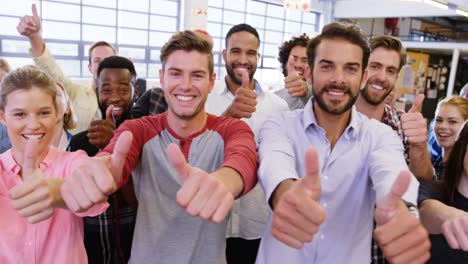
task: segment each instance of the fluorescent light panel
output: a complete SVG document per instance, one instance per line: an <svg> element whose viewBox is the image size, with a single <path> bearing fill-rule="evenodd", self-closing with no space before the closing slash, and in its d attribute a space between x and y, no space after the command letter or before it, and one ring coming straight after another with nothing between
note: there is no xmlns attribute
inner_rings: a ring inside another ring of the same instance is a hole
<svg viewBox="0 0 468 264"><path fill-rule="evenodd" d="M456 9L456 11L455 12L460 15L467 17L468 17L468 12L460 9Z"/></svg>
<svg viewBox="0 0 468 264"><path fill-rule="evenodd" d="M448 10L448 6L447 4L432 0L424 0L424 3L428 4L441 9Z"/></svg>

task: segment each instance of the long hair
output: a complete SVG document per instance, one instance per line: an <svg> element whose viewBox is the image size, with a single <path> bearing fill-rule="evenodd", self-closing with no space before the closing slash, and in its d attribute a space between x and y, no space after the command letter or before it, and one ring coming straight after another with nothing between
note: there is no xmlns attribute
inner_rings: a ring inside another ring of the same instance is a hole
<svg viewBox="0 0 468 264"><path fill-rule="evenodd" d="M445 169L445 186L444 190L446 195L447 201L448 206L454 206L455 202L454 200L455 194L464 170L464 159L467 151L468 137L468 121L465 121L451 152L447 163Z"/></svg>

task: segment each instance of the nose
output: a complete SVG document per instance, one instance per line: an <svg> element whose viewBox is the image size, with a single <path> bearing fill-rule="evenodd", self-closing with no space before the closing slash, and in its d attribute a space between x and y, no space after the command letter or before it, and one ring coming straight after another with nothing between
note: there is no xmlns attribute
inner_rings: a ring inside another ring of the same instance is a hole
<svg viewBox="0 0 468 264"><path fill-rule="evenodd" d="M341 69L337 69L334 73L332 77L332 82L336 83L337 84L341 84L345 83L345 74L343 70Z"/></svg>
<svg viewBox="0 0 468 264"><path fill-rule="evenodd" d="M40 128L40 119L38 115L31 115L31 116L28 121L27 128L32 131L36 130Z"/></svg>
<svg viewBox="0 0 468 264"><path fill-rule="evenodd" d="M189 76L185 75L182 80L182 87L186 89L187 89L191 88L192 84L192 80L191 76Z"/></svg>

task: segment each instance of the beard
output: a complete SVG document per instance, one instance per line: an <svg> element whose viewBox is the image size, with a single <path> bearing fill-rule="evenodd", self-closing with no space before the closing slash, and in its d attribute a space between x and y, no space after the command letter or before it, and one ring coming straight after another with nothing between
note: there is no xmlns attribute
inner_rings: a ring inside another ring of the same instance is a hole
<svg viewBox="0 0 468 264"><path fill-rule="evenodd" d="M382 83L378 84L387 90L380 97L378 96L372 96L372 95L369 90L372 89L370 86L374 82L369 83L369 80L367 81L363 89L359 90L361 95L365 100L365 101L374 106L380 105L392 91L393 89L394 88L390 89L388 84Z"/></svg>
<svg viewBox="0 0 468 264"><path fill-rule="evenodd" d="M351 109L358 97L358 93L354 94L349 86L344 85L340 86L334 85L326 85L318 92L316 92L316 89L312 89L313 93L313 97L314 99L322 110L330 114L336 115L340 115ZM349 96L348 101L342 106L340 106L340 101L336 100L332 100L327 104L323 98L323 94L331 89L344 91L342 92Z"/></svg>
<svg viewBox="0 0 468 264"><path fill-rule="evenodd" d="M234 83L238 85L242 85L242 79L236 76L234 69L237 65L235 64L231 64L230 66L226 65L226 70L229 77ZM249 80L253 80L253 77L255 73L256 69L257 68L249 67L254 70L248 70L249 76Z"/></svg>

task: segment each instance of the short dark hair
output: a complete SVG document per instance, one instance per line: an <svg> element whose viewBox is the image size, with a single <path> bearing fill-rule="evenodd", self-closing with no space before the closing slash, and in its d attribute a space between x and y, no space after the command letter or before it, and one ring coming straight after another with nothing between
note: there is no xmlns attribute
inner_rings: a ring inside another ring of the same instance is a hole
<svg viewBox="0 0 468 264"><path fill-rule="evenodd" d="M91 64L92 57L91 55L93 50L97 47L101 46L105 46L111 48L113 50L114 54L117 54L117 52L115 48L109 43L105 41L98 41L94 43L89 47L88 53L89 59L89 64Z"/></svg>
<svg viewBox="0 0 468 264"><path fill-rule="evenodd" d="M132 77L134 77L132 81L135 82L137 74L133 63L128 59L124 57L118 56L110 56L101 61L99 64L97 72L97 77L99 78L101 71L106 68L119 69L128 69Z"/></svg>
<svg viewBox="0 0 468 264"><path fill-rule="evenodd" d="M406 52L400 40L394 37L390 36L382 35L383 36L378 36L370 38L370 46L371 52L376 49L380 47L390 50L396 51L398 53L400 62L398 70L399 70L403 67L402 66L406 64Z"/></svg>
<svg viewBox="0 0 468 264"><path fill-rule="evenodd" d="M310 69L313 70L314 62L316 54L316 49L323 39L343 39L349 42L358 46L362 49L363 52L362 69L363 72L367 66L368 60L370 54L370 50L368 45L367 38L358 26L354 25L350 25L344 24L338 22L334 22L325 26L322 30L321 34L314 38L310 40L307 46L307 50L308 62Z"/></svg>
<svg viewBox="0 0 468 264"><path fill-rule="evenodd" d="M214 71L214 66L212 48L212 43L206 37L200 36L200 34L189 30L185 30L177 33L173 35L165 45L161 49L160 56L161 64L164 71L167 59L169 55L178 50L191 51L195 50L199 52L208 56L208 66L209 74L212 75Z"/></svg>
<svg viewBox="0 0 468 264"><path fill-rule="evenodd" d="M305 33L301 35L284 42L282 46L279 47L279 51L278 60L281 64L282 70L284 76L287 76L287 64L290 54L291 51L294 47L299 46L306 48L309 40L311 39Z"/></svg>
<svg viewBox="0 0 468 264"><path fill-rule="evenodd" d="M248 24L243 23L234 26L230 29L226 35L225 40L225 44L227 49L229 39L233 33L242 32L244 31L250 33L255 36L258 41L259 46L260 44L260 40L259 35L256 29Z"/></svg>

